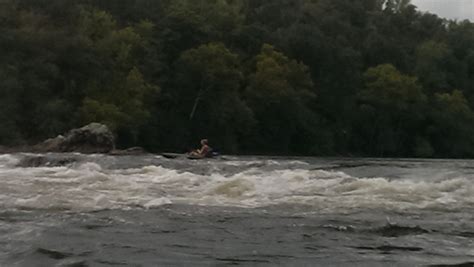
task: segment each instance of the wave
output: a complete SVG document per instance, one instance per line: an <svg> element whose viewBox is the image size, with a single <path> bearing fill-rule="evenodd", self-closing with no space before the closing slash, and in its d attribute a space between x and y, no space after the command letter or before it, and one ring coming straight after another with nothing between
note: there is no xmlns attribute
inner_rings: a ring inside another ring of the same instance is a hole
<svg viewBox="0 0 474 267"><path fill-rule="evenodd" d="M0 155L0 168L10 167L14 166L19 163L20 159L18 157L8 154L3 154L5 155Z"/></svg>
<svg viewBox="0 0 474 267"><path fill-rule="evenodd" d="M460 177L439 181L379 178L356 178L343 172L322 170L292 169L265 170L247 162L248 166L238 173L228 174L216 172L208 174L198 174L155 165L128 169L105 169L95 162L87 162L70 166L27 168L7 168L18 163L18 159L10 155L0 156L0 203L3 209L49 209L83 211L110 209L153 208L170 204L183 204L255 208L276 205L301 205L320 212L349 212L359 209L386 209L396 211L423 210L455 211L472 207L474 203L474 184L465 177ZM230 165L238 164L232 161ZM298 163L298 167L305 165Z"/></svg>

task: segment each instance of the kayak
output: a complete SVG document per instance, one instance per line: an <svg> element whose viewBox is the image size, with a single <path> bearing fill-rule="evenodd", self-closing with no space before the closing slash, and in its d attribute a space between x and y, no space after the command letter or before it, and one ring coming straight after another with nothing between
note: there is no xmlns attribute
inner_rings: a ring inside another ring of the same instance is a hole
<svg viewBox="0 0 474 267"><path fill-rule="evenodd" d="M165 158L170 159L177 159L186 158L192 160L211 159L216 158L220 156L220 154L216 152L213 152L210 157L203 157L195 155L184 154L172 153L164 153L160 154Z"/></svg>
<svg viewBox="0 0 474 267"><path fill-rule="evenodd" d="M160 154L164 157L170 159L174 159L186 156L186 154L169 153L168 153L162 153L164 154Z"/></svg>

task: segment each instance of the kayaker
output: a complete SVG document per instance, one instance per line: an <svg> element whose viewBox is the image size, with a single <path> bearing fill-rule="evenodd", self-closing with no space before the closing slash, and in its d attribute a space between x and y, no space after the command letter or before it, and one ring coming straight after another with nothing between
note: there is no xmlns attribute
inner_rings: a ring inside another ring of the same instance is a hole
<svg viewBox="0 0 474 267"><path fill-rule="evenodd" d="M201 143L201 148L193 151L190 154L190 156L202 157L203 158L211 156L212 150L212 149L209 145L209 143L207 139L202 139L200 143Z"/></svg>

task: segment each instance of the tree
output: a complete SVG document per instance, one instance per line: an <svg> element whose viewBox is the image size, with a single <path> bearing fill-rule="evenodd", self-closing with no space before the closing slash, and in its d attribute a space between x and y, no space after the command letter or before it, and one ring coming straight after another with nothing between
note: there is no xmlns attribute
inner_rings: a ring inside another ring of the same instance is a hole
<svg viewBox="0 0 474 267"><path fill-rule="evenodd" d="M141 22L135 27L128 27L119 29L111 15L103 11L82 9L81 15L80 32L89 42L92 49L101 60L101 67L108 71L102 71L100 76L90 80L86 89L83 104L81 110L83 123L98 122L105 123L119 134L119 145L132 145L137 144L140 127L145 124L150 117L151 104L148 100L156 97L160 90L158 86L147 83L137 65L141 54L139 53L148 43L146 38L153 25L147 22ZM144 36L137 33L141 32Z"/></svg>
<svg viewBox="0 0 474 267"><path fill-rule="evenodd" d="M386 0L385 3L385 10L390 12L399 13L404 11L411 7L411 0Z"/></svg>
<svg viewBox="0 0 474 267"><path fill-rule="evenodd" d="M208 43L212 41L222 42L228 44L232 43L236 34L240 30L240 26L243 20L243 16L240 13L241 6L238 1L216 0L177 0L170 2L166 9L166 15L162 21L163 29L160 33L161 44L164 54L167 55L170 64L184 51L192 48L204 43Z"/></svg>
<svg viewBox="0 0 474 267"><path fill-rule="evenodd" d="M433 146L438 156L448 156L453 157L474 156L474 114L462 92L458 90L454 90L450 93L439 93L435 95L434 100L431 118L432 122L429 129L429 135L432 141Z"/></svg>
<svg viewBox="0 0 474 267"><path fill-rule="evenodd" d="M445 69L444 69L448 62L448 57L450 56L451 52L446 44L437 42L432 40L422 44L417 48L416 53L416 66L415 71L420 80L424 86L424 87L434 91L439 91L445 89L449 87L447 79L447 74Z"/></svg>
<svg viewBox="0 0 474 267"><path fill-rule="evenodd" d="M361 134L358 138L368 140L362 145L370 149L367 152L381 156L390 155L403 155L412 153L409 149L414 141L411 136L416 136L419 127L419 123L423 121L423 112L427 99L416 77L407 76L402 74L392 65L388 64L384 64L373 68L368 69L364 75L365 81L365 87L359 94L359 105L362 118L358 122Z"/></svg>
<svg viewBox="0 0 474 267"><path fill-rule="evenodd" d="M141 145L150 150L181 150L205 135L227 151L245 152L385 156L419 156L472 155L470 111L456 111L456 106L472 109L474 102L474 23L467 21L450 21L433 14L420 12L409 0L189 0L116 0L1 0L0 14L0 142L7 144L32 144L92 121L105 122L116 131L119 146Z"/></svg>
<svg viewBox="0 0 474 267"><path fill-rule="evenodd" d="M200 136L206 136L230 151L236 151L238 147L238 138L247 133L253 122L253 117L251 111L241 99L239 91L242 83L243 77L238 56L230 51L221 43L211 43L183 52L176 64L176 85L172 93L176 102L179 114L175 114L176 119L180 119L186 126L187 134L192 134L189 139L196 138L196 133Z"/></svg>
<svg viewBox="0 0 474 267"><path fill-rule="evenodd" d="M0 144L18 144L24 141L19 130L18 125L20 118L19 116L21 107L19 104L20 96L19 94L22 90L22 85L18 79L18 74L16 69L11 66L0 67Z"/></svg>
<svg viewBox="0 0 474 267"><path fill-rule="evenodd" d="M262 147L269 151L284 153L285 152L315 152L316 148L307 146L305 142L315 135L317 118L309 106L316 96L313 83L310 77L308 68L304 64L291 60L281 53L275 50L271 45L265 44L262 48L261 52L255 59L255 72L250 78L250 84L246 91L246 97L250 107L254 112L259 123L255 138L258 147Z"/></svg>

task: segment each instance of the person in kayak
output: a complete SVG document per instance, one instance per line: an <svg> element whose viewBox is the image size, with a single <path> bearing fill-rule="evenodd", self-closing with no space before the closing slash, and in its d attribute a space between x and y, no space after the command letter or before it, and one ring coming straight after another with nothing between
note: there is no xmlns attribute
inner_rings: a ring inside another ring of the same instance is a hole
<svg viewBox="0 0 474 267"><path fill-rule="evenodd" d="M193 151L190 154L190 156L206 158L204 157L210 157L212 154L212 149L209 145L209 143L207 139L203 139L200 143L201 143L201 148Z"/></svg>

